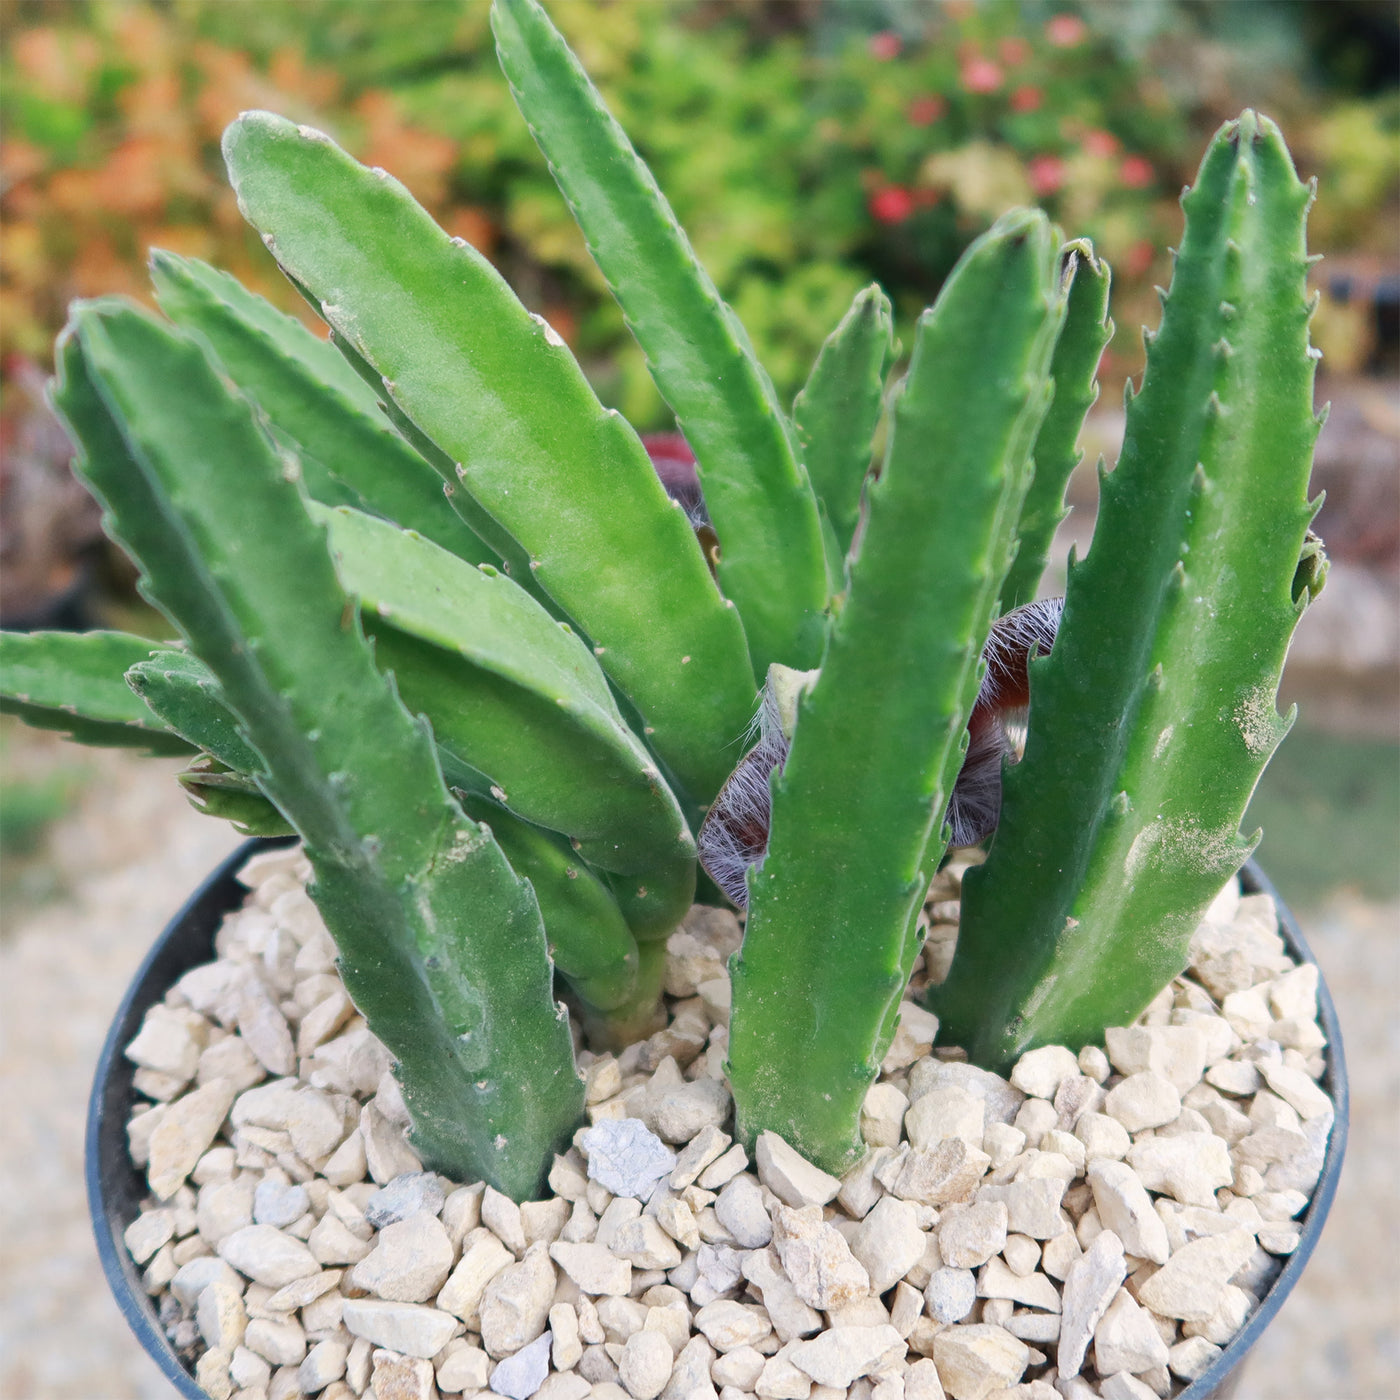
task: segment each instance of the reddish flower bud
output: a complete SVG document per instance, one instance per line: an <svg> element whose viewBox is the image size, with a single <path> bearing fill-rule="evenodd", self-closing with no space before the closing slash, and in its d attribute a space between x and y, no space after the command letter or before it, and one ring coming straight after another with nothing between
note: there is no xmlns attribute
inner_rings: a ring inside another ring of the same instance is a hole
<svg viewBox="0 0 1400 1400"><path fill-rule="evenodd" d="M1047 22L1045 31L1047 40L1052 46L1064 48L1074 47L1083 42L1088 32L1088 28L1084 21L1076 15L1062 13L1054 16Z"/></svg>
<svg viewBox="0 0 1400 1400"><path fill-rule="evenodd" d="M1031 186L1036 195L1043 198L1053 195L1061 189L1065 180L1065 164L1059 157L1051 155L1039 155L1030 160L1027 170Z"/></svg>
<svg viewBox="0 0 1400 1400"><path fill-rule="evenodd" d="M977 94L988 94L996 91L1002 86L1004 76L1001 67L990 60L975 56L964 63L960 75L960 81L967 92Z"/></svg>
<svg viewBox="0 0 1400 1400"><path fill-rule="evenodd" d="M1014 90L1010 97L1009 104L1013 111L1024 113L1032 112L1040 108L1043 101L1043 93L1041 89L1032 85L1022 85Z"/></svg>
<svg viewBox="0 0 1400 1400"><path fill-rule="evenodd" d="M879 222L890 224L901 223L910 216L914 208L914 198L907 188L897 185L888 185L876 191L869 197L868 206L871 215Z"/></svg>
<svg viewBox="0 0 1400 1400"><path fill-rule="evenodd" d="M1119 165L1119 179L1125 187L1133 189L1143 188L1152 184L1155 179L1155 171L1153 165L1145 158L1139 155L1129 155Z"/></svg>

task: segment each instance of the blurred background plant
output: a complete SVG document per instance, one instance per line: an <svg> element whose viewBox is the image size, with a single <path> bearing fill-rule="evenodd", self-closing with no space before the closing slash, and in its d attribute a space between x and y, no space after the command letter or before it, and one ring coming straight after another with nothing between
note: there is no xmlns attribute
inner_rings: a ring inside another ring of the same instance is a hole
<svg viewBox="0 0 1400 1400"><path fill-rule="evenodd" d="M1335 414L1319 450L1318 480L1330 493L1321 528L1335 560L1356 559L1391 591L1353 598L1355 644L1390 666L1399 644L1388 611L1400 572L1400 416L1394 394L1400 278L1394 235L1400 210L1400 21L1393 6L1373 0L1140 0L1132 4L1037 0L554 0L551 10L651 166L785 398L858 287L876 278L894 299L903 340L963 248L1010 204L1036 201L1068 226L1090 233L1114 267L1115 338L1088 463L1070 490L1080 524L1092 519L1094 453L1115 456L1121 381L1141 363L1140 325L1157 321L1154 286L1169 279L1162 255L1181 229L1177 196L1208 133L1247 103L1271 112L1285 127L1303 173L1316 175L1327 193L1311 219L1322 302L1314 329ZM71 298L119 292L150 302L145 257L151 244L204 258L316 325L239 215L218 155L219 132L240 109L261 105L325 128L362 160L393 170L449 231L478 245L580 355L602 397L646 431L668 428L670 419L496 68L484 0L322 0L229 4L221 0L8 0L0 49L0 609L5 625L163 627L135 598L126 564L100 540L95 512L68 472L69 447L41 403L54 338Z"/></svg>

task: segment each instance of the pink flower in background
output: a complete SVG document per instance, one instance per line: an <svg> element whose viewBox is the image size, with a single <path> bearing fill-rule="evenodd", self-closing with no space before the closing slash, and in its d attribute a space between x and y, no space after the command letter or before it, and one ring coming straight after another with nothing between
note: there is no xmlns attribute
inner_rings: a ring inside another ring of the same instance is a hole
<svg viewBox="0 0 1400 1400"><path fill-rule="evenodd" d="M1083 42L1087 35L1088 29L1084 21L1076 15L1062 13L1054 16L1047 22L1045 31L1047 40L1052 46L1064 48L1074 47Z"/></svg>
<svg viewBox="0 0 1400 1400"><path fill-rule="evenodd" d="M1024 113L1032 112L1039 109L1043 101L1043 93L1041 89L1032 85L1022 85L1013 91L1009 100L1009 104L1013 111Z"/></svg>
<svg viewBox="0 0 1400 1400"><path fill-rule="evenodd" d="M907 117L911 124L920 127L928 126L938 120L947 112L947 102L939 95L930 94L917 97L911 100L907 109Z"/></svg>
<svg viewBox="0 0 1400 1400"><path fill-rule="evenodd" d="M998 52L1003 62L1009 67L1015 67L1027 61L1031 55L1031 49L1029 44L1024 38L1013 36L1000 39L998 46Z"/></svg>
<svg viewBox="0 0 1400 1400"><path fill-rule="evenodd" d="M888 61L897 57L902 49L904 43L897 33L886 30L871 36L868 42L868 48L871 55L881 61Z"/></svg>
<svg viewBox="0 0 1400 1400"><path fill-rule="evenodd" d="M905 221L915 209L914 198L908 189L899 185L887 185L871 194L868 201L868 207L871 214L878 222L889 224L896 224Z"/></svg>
<svg viewBox="0 0 1400 1400"><path fill-rule="evenodd" d="M1139 189L1151 185L1155 179L1155 170L1151 163L1145 158L1139 155L1128 155L1119 166L1119 179L1124 186L1131 189Z"/></svg>
<svg viewBox="0 0 1400 1400"><path fill-rule="evenodd" d="M1155 257L1155 249L1152 241L1143 239L1133 244L1127 251L1122 260L1122 269L1130 277L1140 277L1146 274L1153 264Z"/></svg>
<svg viewBox="0 0 1400 1400"><path fill-rule="evenodd" d="M965 61L961 69L960 78L963 87L967 92L977 94L988 94L996 91L1002 86L1003 74L1001 67L990 60L980 57L972 57Z"/></svg>
<svg viewBox="0 0 1400 1400"><path fill-rule="evenodd" d="M1056 193L1063 187L1066 175L1064 163L1060 158L1052 155L1038 155L1029 161L1027 171L1032 189L1038 197L1047 197Z"/></svg>
<svg viewBox="0 0 1400 1400"><path fill-rule="evenodd" d="M1097 157L1107 158L1116 155L1120 149L1120 143L1112 133L1101 129L1089 129L1082 138L1082 148L1087 154Z"/></svg>

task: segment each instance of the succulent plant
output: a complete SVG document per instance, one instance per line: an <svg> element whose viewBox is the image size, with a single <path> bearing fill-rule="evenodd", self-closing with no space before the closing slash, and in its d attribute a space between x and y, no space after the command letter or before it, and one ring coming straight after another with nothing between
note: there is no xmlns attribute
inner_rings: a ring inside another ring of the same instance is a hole
<svg viewBox="0 0 1400 1400"><path fill-rule="evenodd" d="M1248 112L1217 135L1186 204L1187 233L1087 560L1071 565L1067 601L1034 600L1109 328L1107 266L1035 211L1012 211L970 249L918 326L907 371L887 396L894 351L890 303L875 286L857 296L788 413L638 156L536 0L496 0L492 16L504 73L696 457L712 548L707 554L628 423L599 403L568 347L471 246L445 235L390 175L358 165L322 133L261 111L243 114L223 142L240 208L331 331L328 345L211 267L160 251L151 260L163 320L115 299L76 303L60 343L53 398L79 448L78 469L180 640L162 647L118 633L4 635L4 708L79 739L189 756L184 782L196 804L253 832L300 835L348 991L393 1056L425 1164L527 1198L581 1119L583 1096L554 973L597 1036L619 1041L646 1031L658 1003L666 940L696 895L697 850L748 919L734 967L729 1070L743 1139L774 1129L820 1165L840 1171L860 1152L859 1108L889 1043L921 939L919 909L948 844L996 834L988 863L967 877L966 919L950 978L932 994L948 1038L993 1067L1044 1040L1085 1043L1141 1009L1183 964L1194 919L1250 848L1237 832L1249 791L1284 729L1274 698L1290 631L1324 574L1305 491L1314 435L1302 225L1308 199L1273 124ZM1022 761L1011 720L1030 703ZM762 679L758 744L743 756Z"/></svg>

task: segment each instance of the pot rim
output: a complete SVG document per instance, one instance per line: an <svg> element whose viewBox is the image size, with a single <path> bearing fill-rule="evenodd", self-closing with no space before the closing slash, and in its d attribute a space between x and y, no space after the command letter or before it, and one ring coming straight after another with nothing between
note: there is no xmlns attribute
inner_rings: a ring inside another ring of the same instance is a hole
<svg viewBox="0 0 1400 1400"><path fill-rule="evenodd" d="M143 1177L129 1161L125 1125L136 1096L132 1080L135 1068L122 1055L147 1011L186 970L207 960L220 920L246 892L236 879L239 869L255 853L291 844L295 837L246 840L211 872L166 925L131 980L111 1024L96 1067L86 1122L84 1170L88 1204L102 1267L118 1306L148 1354L186 1400L208 1400L162 1330L152 1298L145 1291L140 1272L125 1246L122 1232L135 1216L125 1219L120 1195L147 1195ZM1333 999L1319 966L1318 991L1319 1018L1327 1039L1327 1068L1322 1081L1334 1101L1335 1114L1322 1170L1303 1219L1299 1242L1253 1314L1206 1371L1174 1398L1178 1400L1205 1400L1228 1394L1244 1359L1286 1301L1317 1244L1335 1195L1349 1131L1349 1091L1341 1032ZM1245 893L1268 893L1276 903L1281 934L1300 961L1318 965L1291 912L1252 858L1239 871ZM189 925L201 926L198 960L190 959Z"/></svg>

